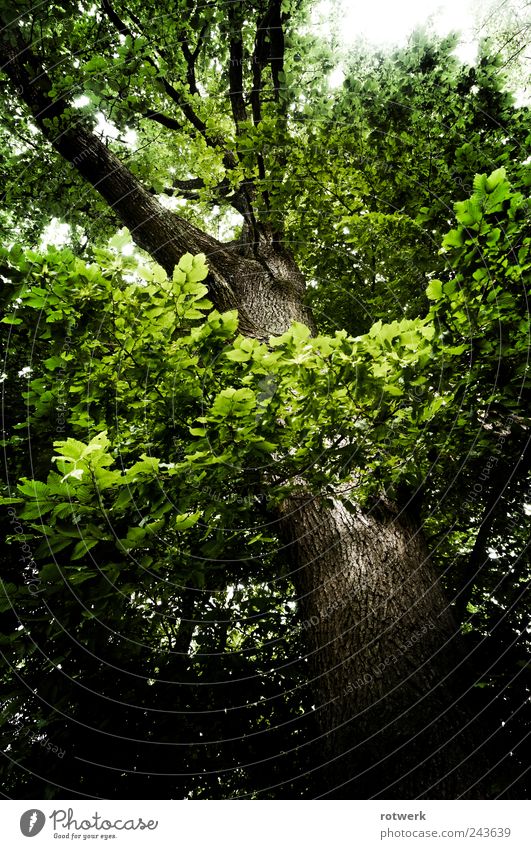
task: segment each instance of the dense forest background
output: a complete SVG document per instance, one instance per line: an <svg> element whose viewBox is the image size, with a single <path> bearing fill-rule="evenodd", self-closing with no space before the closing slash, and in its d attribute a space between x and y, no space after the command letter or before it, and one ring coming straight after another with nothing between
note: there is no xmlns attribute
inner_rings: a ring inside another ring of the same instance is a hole
<svg viewBox="0 0 531 849"><path fill-rule="evenodd" d="M520 798L528 796L529 672L529 332L531 127L525 61L529 30L526 4L484 8L477 62L465 65L455 56L459 37L418 30L403 48L381 53L360 42L347 50L338 39L339 19L326 38L311 24L315 4L302 0L219 3L190 0L15 3L0 0L1 170L2 483L0 576L2 794L13 798ZM340 63L341 82L329 81Z"/></svg>

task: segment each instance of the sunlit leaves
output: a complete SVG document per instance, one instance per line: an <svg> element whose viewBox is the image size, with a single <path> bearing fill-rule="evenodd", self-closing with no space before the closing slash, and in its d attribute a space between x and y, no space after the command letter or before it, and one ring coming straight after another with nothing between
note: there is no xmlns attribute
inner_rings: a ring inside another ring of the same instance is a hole
<svg viewBox="0 0 531 849"><path fill-rule="evenodd" d="M426 292L427 296L430 300L438 300L442 295L443 285L441 281L436 279L432 279L428 285Z"/></svg>
<svg viewBox="0 0 531 849"><path fill-rule="evenodd" d="M208 540L220 524L248 523L253 501L224 502L212 513L211 494L239 486L240 476L262 467L270 468L270 499L283 498L291 481L303 472L308 485L319 488L348 478L364 456L364 475L370 490L371 471L380 470L373 480L380 485L384 474L394 486L400 463L391 459L415 442L416 416L409 389L431 362L434 327L420 319L376 323L367 335L352 339L344 331L312 337L306 325L295 322L289 330L265 343L237 334L237 314L213 311L203 281L208 271L204 256L183 255L170 280L158 266L144 267L131 257L111 259L102 251L103 272L58 254L46 258L47 268L35 281L41 286L43 304L33 302L31 286L24 296L22 316L31 323L33 310L47 310L49 288L40 279L62 267L75 269L77 283L61 291L62 306L71 323L75 321L78 355L75 360L58 347L43 363L51 375L62 375L62 395L71 398L68 416L73 435L55 442L53 462L59 474L51 473L47 484L26 482L21 490L23 518L39 518L51 513L54 530L47 540L58 552L64 548L61 535L76 548L72 558L83 562L99 541L112 539L106 523L123 525L136 500L161 485L168 494L141 524L133 523L118 532L118 549L124 553L151 549L162 532L167 543L199 533ZM374 420L391 429L387 457L381 458L359 448L360 433L366 433ZM47 380L33 381L32 402L37 412L47 391ZM110 246L118 252L130 242L125 231ZM73 528L69 522L75 513L66 509L67 501L77 505L79 519ZM429 421L439 406L427 406L419 421ZM167 442L167 420L173 416L173 443ZM245 544L265 545L259 534ZM206 529L198 521L203 513L210 517ZM109 392L113 399L113 417L108 416ZM91 432L89 440L80 437L87 424ZM357 448L345 462L345 447ZM139 278L133 282L124 281L125 274ZM99 327L96 340L91 328Z"/></svg>

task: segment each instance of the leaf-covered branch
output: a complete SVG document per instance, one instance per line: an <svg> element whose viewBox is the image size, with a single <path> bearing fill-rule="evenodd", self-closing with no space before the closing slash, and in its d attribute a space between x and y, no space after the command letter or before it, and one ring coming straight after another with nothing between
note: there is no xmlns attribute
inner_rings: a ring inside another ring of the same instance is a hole
<svg viewBox="0 0 531 849"><path fill-rule="evenodd" d="M9 21L2 21L4 28L0 36L2 70L7 75L29 109L40 129L58 153L78 171L81 176L97 190L120 220L131 232L137 244L149 253L170 273L182 254L188 251L203 252L213 255L212 272L213 297L222 309L234 305L234 298L223 276L216 272L216 263L230 265L230 259L219 242L190 223L164 208L101 139L89 129L86 121L80 120L66 98L51 96L52 82L36 53L26 44L19 29L9 25Z"/></svg>
<svg viewBox="0 0 531 849"><path fill-rule="evenodd" d="M148 55L145 60L154 68L166 94L180 109L191 125L205 137L207 136L205 122L199 117L191 106L186 97L179 93L175 87L161 74L160 69L156 61ZM123 35L127 34L134 40L134 34L129 27L120 17L109 0L102 0L102 7L109 20L115 27L118 33ZM172 129L181 129L180 124L177 127L173 126ZM151 114L145 117L153 117ZM171 126L167 122L165 126Z"/></svg>

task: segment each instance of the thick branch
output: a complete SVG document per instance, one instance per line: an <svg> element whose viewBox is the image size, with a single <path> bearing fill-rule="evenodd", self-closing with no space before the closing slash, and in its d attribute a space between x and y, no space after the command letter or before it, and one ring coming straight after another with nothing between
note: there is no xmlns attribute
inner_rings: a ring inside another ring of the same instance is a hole
<svg viewBox="0 0 531 849"><path fill-rule="evenodd" d="M195 63L199 54L209 27L209 23L205 23L202 27L198 35L196 46L193 51L190 48L185 39L181 40L181 47L187 66L187 81L191 94L199 94L196 81Z"/></svg>
<svg viewBox="0 0 531 849"><path fill-rule="evenodd" d="M277 102L280 98L280 90L281 86L280 75L283 71L284 65L284 56L285 48L281 12L281 4L280 0L273 0L270 6L270 21L269 25L270 53L271 70L272 74L274 95Z"/></svg>
<svg viewBox="0 0 531 849"><path fill-rule="evenodd" d="M179 131L183 129L183 125L175 119L156 110L150 110L143 113L142 117L156 122L170 129Z"/></svg>
<svg viewBox="0 0 531 849"><path fill-rule="evenodd" d="M120 220L130 231L136 243L145 250L171 274L183 253L207 253L211 270L210 286L212 299L219 309L236 307L235 297L227 281L231 265L231 256L217 240L162 206L103 142L86 126L72 124L70 104L62 98L52 99L50 95L51 81L37 56L24 42L19 28L0 20L4 27L0 35L0 59L3 69L30 110L37 124L56 151L78 171L81 176L97 190Z"/></svg>
<svg viewBox="0 0 531 849"><path fill-rule="evenodd" d="M263 87L262 72L266 65L270 62L273 85L273 94L276 101L280 100L280 74L283 70L284 54L284 38L282 22L281 3L276 0L271 0L266 12L262 18L258 21L252 58L252 71L253 79L250 99L254 124L258 125L262 119L261 108L261 100ZM257 153L257 159L259 178L264 182L266 174L265 163L262 153ZM263 188L262 195L266 209L270 207L269 193Z"/></svg>
<svg viewBox="0 0 531 849"><path fill-rule="evenodd" d="M0 26L7 23L0 32L0 63L20 98L28 107L44 136L61 156L100 194L122 223L130 230L135 242L155 259L171 274L184 252L205 253L209 264L208 288L210 298L218 310L238 309L240 332L266 338L272 333L283 333L293 320L311 322L303 302L304 280L289 252L280 248L273 235L256 223L245 182L230 200L234 205L239 204L253 234L253 256L242 253L238 245L225 245L161 205L114 153L92 130L87 120L75 122L75 110L62 96L54 100L50 94L52 83L40 58L25 41L21 27L11 26L0 15Z"/></svg>
<svg viewBox="0 0 531 849"><path fill-rule="evenodd" d="M243 85L243 54L242 21L235 4L228 4L228 15L230 27L229 46L229 94L234 121L237 128L240 122L248 120L244 98Z"/></svg>
<svg viewBox="0 0 531 849"><path fill-rule="evenodd" d="M262 71L266 64L268 55L266 42L267 26L267 14L263 19L258 22L255 39L254 48L251 61L252 65L253 85L250 96L254 125L260 124L261 119L261 109Z"/></svg>
<svg viewBox="0 0 531 849"><path fill-rule="evenodd" d="M195 73L195 63L194 56L187 43L184 40L181 44L182 51L187 65L186 77L189 90L191 94L198 94L198 91Z"/></svg>

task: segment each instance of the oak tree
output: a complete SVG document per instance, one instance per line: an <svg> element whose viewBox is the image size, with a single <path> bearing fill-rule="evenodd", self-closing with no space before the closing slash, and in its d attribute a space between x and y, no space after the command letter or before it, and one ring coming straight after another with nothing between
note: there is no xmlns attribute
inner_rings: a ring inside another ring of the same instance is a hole
<svg viewBox="0 0 531 849"><path fill-rule="evenodd" d="M483 55L475 68L462 67L452 55L456 40L415 36L408 48L389 57L352 52L344 84L332 94L327 81L333 52L311 33L306 2L168 3L104 1L100 3L1 3L6 165L2 277L6 294L6 388L12 404L6 419L6 526L12 541L5 559L6 652L15 680L5 704L5 730L19 732L8 770L14 793L31 792L47 775L47 793L124 795L277 796L476 798L514 792L522 770L518 745L501 726L505 710L523 709L528 693L522 663L522 608L524 528L522 514L529 469L529 416L522 403L527 387L529 240L528 109L515 107L493 58ZM56 740L83 769L65 783L35 742ZM38 243L53 218L69 223L70 247L61 251ZM492 667L485 645L512 652L507 670ZM29 348L32 361L15 374ZM22 546L22 568L11 553Z"/></svg>

